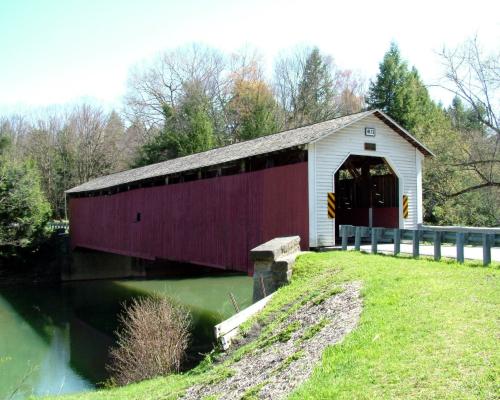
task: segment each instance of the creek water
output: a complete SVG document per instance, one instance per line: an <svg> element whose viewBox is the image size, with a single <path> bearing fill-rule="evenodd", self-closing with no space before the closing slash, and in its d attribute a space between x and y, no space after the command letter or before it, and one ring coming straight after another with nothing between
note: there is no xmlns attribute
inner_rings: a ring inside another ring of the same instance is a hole
<svg viewBox="0 0 500 400"><path fill-rule="evenodd" d="M23 399L31 395L61 394L93 390L107 379L106 368L109 348L114 344L114 335L123 303L135 297L156 294L170 297L188 307L192 315L192 339L188 356L192 365L214 345L213 326L236 312L229 298L229 292L233 293L241 309L251 304L252 294L251 278L239 275L149 280L123 280L74 282L48 286L0 288L0 398Z"/></svg>

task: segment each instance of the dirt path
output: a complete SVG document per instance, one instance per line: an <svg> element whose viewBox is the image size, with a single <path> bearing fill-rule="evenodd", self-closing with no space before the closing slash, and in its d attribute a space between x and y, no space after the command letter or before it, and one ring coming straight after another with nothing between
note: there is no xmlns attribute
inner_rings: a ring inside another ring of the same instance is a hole
<svg viewBox="0 0 500 400"><path fill-rule="evenodd" d="M327 298L311 300L294 313L276 329L276 334L244 357L230 366L231 376L215 384L194 386L185 393L184 399L198 399L213 396L218 399L239 399L245 396L263 399L279 399L285 397L309 377L314 367L320 360L323 350L329 345L339 343L357 324L362 307L360 292L361 285L358 281L342 285L341 292Z"/></svg>

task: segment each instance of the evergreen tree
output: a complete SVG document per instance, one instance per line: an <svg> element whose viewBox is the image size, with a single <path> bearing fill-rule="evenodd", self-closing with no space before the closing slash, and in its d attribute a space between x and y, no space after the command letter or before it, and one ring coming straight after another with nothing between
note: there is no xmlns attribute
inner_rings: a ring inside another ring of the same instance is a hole
<svg viewBox="0 0 500 400"><path fill-rule="evenodd" d="M452 101L452 105L448 108L447 113L451 119L454 128L461 132L470 131L484 132L485 128L480 119L477 112L470 108L466 108L462 100L457 96L455 96Z"/></svg>
<svg viewBox="0 0 500 400"><path fill-rule="evenodd" d="M306 61L299 86L294 119L295 118L299 125L319 122L336 116L333 105L335 98L333 82L331 71L331 60L321 55L318 48L314 48L311 52Z"/></svg>
<svg viewBox="0 0 500 400"><path fill-rule="evenodd" d="M135 166L141 166L163 161L196 153L208 150L214 147L215 143L215 138L212 120L209 115L209 100L200 89L197 85L194 85L186 90L186 94L177 108L164 104L163 111L165 121L163 130L157 135L144 144L140 150Z"/></svg>
<svg viewBox="0 0 500 400"><path fill-rule="evenodd" d="M380 109L388 114L397 121L401 123L404 118L403 99L404 86L406 85L409 74L407 64L401 58L398 46L392 41L389 51L384 56L383 60L379 66L379 72L375 81L370 83L369 92L366 101L370 108L375 109Z"/></svg>
<svg viewBox="0 0 500 400"><path fill-rule="evenodd" d="M168 149L172 157L180 157L208 150L214 147L215 142L212 122L204 105L195 101L182 104L180 115L172 117L180 119L179 123L174 122L170 125L167 125L164 131L167 141Z"/></svg>
<svg viewBox="0 0 500 400"><path fill-rule="evenodd" d="M17 161L5 154L8 147L7 142L0 136L0 256L15 254L17 248L29 246L42 235L46 223L50 216L50 207L41 189L40 176L33 162L27 161Z"/></svg>
<svg viewBox="0 0 500 400"><path fill-rule="evenodd" d="M483 164L462 167L463 163L472 156L479 143L484 143L483 147L486 154L489 142L482 129L476 114L466 109L458 98L454 100L452 105L446 112L432 101L427 90L415 68L409 69L406 62L402 60L397 45L392 43L381 64L379 73L375 81L371 83L366 101L371 108L381 109L412 133L436 154L435 158L425 160L423 182L425 222L436 224L493 225L498 224L499 210L491 200L494 196L493 189L480 194L462 192L465 188L482 184L474 170L482 174Z"/></svg>
<svg viewBox="0 0 500 400"><path fill-rule="evenodd" d="M4 153L5 151L8 147L10 143L10 140L8 136L7 135L0 132L0 158Z"/></svg>
<svg viewBox="0 0 500 400"><path fill-rule="evenodd" d="M366 101L371 109L380 109L386 113L408 130L413 131L417 128L421 128L432 119L436 117L435 113L440 111L430 97L428 91L421 79L416 68L409 69L407 64L401 57L398 46L393 42L379 67L379 72L375 81L370 84L369 91Z"/></svg>

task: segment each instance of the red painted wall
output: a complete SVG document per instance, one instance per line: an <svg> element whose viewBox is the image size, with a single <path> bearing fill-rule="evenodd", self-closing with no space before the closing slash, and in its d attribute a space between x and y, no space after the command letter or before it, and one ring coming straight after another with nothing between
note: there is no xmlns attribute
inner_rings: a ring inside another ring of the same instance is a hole
<svg viewBox="0 0 500 400"><path fill-rule="evenodd" d="M170 185L138 189L109 196L73 198L69 201L71 239L73 248L80 247L150 259L163 259L194 263L252 273L252 265L249 258L250 249L277 236L300 235L303 250L309 247L307 162L294 164L241 174ZM137 213L141 213L141 222L135 222Z"/></svg>
<svg viewBox="0 0 500 400"><path fill-rule="evenodd" d="M383 208L373 208L373 226L376 227L395 228L399 228L399 207L385 207Z"/></svg>

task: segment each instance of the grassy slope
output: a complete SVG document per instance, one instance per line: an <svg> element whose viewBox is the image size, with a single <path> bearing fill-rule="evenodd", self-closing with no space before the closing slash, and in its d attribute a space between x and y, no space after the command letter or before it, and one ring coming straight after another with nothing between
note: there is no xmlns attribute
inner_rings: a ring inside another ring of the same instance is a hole
<svg viewBox="0 0 500 400"><path fill-rule="evenodd" d="M268 322L274 311L296 299L300 299L326 281L342 281L359 280L363 282L364 308L358 328L348 336L342 344L328 348L324 353L322 361L309 380L292 395L292 399L315 398L365 399L379 398L494 398L499 388L499 352L497 348L499 333L499 269L494 267L485 268L430 261L367 255L356 253L336 252L304 255L297 261L292 284L281 290L258 319ZM224 375L227 368L213 368L207 363L190 374L180 375L157 379L118 389L75 395L70 399L141 399L176 398L184 388L195 382L215 380Z"/></svg>
<svg viewBox="0 0 500 400"><path fill-rule="evenodd" d="M499 269L466 266L428 261L356 254L342 254L337 259L328 254L318 254L307 259L307 263L319 267L335 264L342 267L338 279L345 280L361 279L364 283L364 308L359 327L339 346L331 347L324 353L322 362L308 382L294 394L293 399L312 398L366 399L379 398L450 398L493 398L498 394L499 362L498 338L499 334Z"/></svg>

